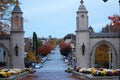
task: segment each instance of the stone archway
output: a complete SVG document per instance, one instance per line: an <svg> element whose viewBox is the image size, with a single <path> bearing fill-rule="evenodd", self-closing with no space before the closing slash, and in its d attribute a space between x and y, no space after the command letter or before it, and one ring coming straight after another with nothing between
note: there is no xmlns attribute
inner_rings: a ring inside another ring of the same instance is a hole
<svg viewBox="0 0 120 80"><path fill-rule="evenodd" d="M108 68L112 67L111 64L112 60L111 62L112 58L111 60L112 55L111 55L109 46L105 44L102 44L98 45L96 49L94 54L95 62L95 67L99 68L103 67L101 68Z"/></svg>
<svg viewBox="0 0 120 80"><path fill-rule="evenodd" d="M6 46L2 43L0 43L0 47L3 52L4 53L2 53L4 58L1 59L4 59L5 63L5 66L3 67L9 68L10 64L10 56L9 51ZM8 44L8 46L9 46L9 45Z"/></svg>
<svg viewBox="0 0 120 80"><path fill-rule="evenodd" d="M112 56L112 68L117 68L118 66L117 62L118 63L117 59L118 61L118 55L117 55L115 47L109 42L104 40L102 41L100 41L96 43L93 47L91 51L90 58L90 62L91 60L90 65L91 67L95 67L95 53L96 49L99 45L104 44L108 46L111 50Z"/></svg>

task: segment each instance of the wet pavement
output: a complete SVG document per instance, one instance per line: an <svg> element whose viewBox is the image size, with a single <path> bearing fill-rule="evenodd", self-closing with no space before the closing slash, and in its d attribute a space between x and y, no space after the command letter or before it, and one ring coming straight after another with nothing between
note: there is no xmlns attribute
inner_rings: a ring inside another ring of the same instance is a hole
<svg viewBox="0 0 120 80"><path fill-rule="evenodd" d="M63 58L61 54L60 55L60 50L58 46L52 51L53 53L48 56L49 60L44 63L42 68L40 69L36 69L36 72L33 74L27 76L29 77L23 80L79 80L74 78L73 78L71 74L72 73L68 73L64 71L69 67L63 60Z"/></svg>
<svg viewBox="0 0 120 80"><path fill-rule="evenodd" d="M36 72L38 73L34 73L38 75L39 76L35 79L32 80L76 80L72 78L71 79L71 74L63 72Z"/></svg>

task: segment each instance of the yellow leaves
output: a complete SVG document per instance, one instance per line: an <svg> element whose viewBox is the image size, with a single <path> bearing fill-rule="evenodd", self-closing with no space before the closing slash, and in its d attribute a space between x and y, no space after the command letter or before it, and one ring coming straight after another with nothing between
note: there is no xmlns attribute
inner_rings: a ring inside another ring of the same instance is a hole
<svg viewBox="0 0 120 80"><path fill-rule="evenodd" d="M13 4L15 3L15 0L9 0L8 3Z"/></svg>
<svg viewBox="0 0 120 80"><path fill-rule="evenodd" d="M14 5L8 5L11 4L15 4L15 1L17 0L0 0L0 12L4 11L10 7Z"/></svg>
<svg viewBox="0 0 120 80"><path fill-rule="evenodd" d="M15 0L0 0L0 4L5 4L3 5L11 4L15 4Z"/></svg>
<svg viewBox="0 0 120 80"><path fill-rule="evenodd" d="M109 47L105 44L103 44L99 45L96 49L95 56L95 62L98 64L105 64L109 62L109 55L108 51Z"/></svg>
<svg viewBox="0 0 120 80"><path fill-rule="evenodd" d="M34 53L33 53L30 51L27 52L27 57L24 59L27 61L36 61L36 57L35 57Z"/></svg>
<svg viewBox="0 0 120 80"><path fill-rule="evenodd" d="M52 49L56 47L57 43L57 39L52 39L48 41L52 48Z"/></svg>
<svg viewBox="0 0 120 80"><path fill-rule="evenodd" d="M28 52L29 50L28 46L25 45L25 52Z"/></svg>

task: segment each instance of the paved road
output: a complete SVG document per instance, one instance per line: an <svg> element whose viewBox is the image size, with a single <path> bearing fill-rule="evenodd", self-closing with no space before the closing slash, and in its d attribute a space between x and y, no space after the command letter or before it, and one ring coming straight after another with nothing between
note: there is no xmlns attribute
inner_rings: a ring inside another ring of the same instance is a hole
<svg viewBox="0 0 120 80"><path fill-rule="evenodd" d="M66 64L63 60L63 58L61 54L60 55L60 51L59 47L57 47L52 51L52 55L51 53L48 57L49 60L46 62L44 62L46 63L42 65L45 66L38 71L43 72L54 72L59 71L62 72L60 71L64 72L64 70L68 68L68 64L67 66Z"/></svg>
<svg viewBox="0 0 120 80"><path fill-rule="evenodd" d="M49 61L45 62L43 66L44 67L40 69L36 69L37 73L36 71L35 75L39 76L35 79L33 80L76 80L72 78L70 78L71 74L70 73L66 73L64 70L68 68L68 65L65 64L62 57L60 53L60 50L58 46L54 49L55 50L51 52L55 52L53 54L49 55Z"/></svg>

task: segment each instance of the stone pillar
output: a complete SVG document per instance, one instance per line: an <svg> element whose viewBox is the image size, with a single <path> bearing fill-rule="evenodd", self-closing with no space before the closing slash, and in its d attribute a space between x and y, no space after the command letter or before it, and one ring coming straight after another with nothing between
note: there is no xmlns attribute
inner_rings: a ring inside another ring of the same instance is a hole
<svg viewBox="0 0 120 80"><path fill-rule="evenodd" d="M87 14L88 12L83 4L83 0L81 0L80 4L81 2L81 4L78 9L77 13L76 22L76 47L77 61L77 67L89 67L90 66L89 57L90 52L89 51L89 44L90 46L89 41L89 37L88 22L88 15Z"/></svg>
<svg viewBox="0 0 120 80"><path fill-rule="evenodd" d="M10 42L10 47L11 45L10 50L11 54L10 52L11 56L11 68L24 68L25 67L24 62L24 53L25 55L24 48L24 31L11 31L11 34L10 39L11 37ZM16 54L15 48L17 44L18 48L18 52Z"/></svg>
<svg viewBox="0 0 120 80"><path fill-rule="evenodd" d="M16 0L16 4L12 12L11 23L11 28L10 43L10 48L11 62L11 68L24 68L25 67L24 62L24 53L25 55L24 46L24 38L23 23L23 15L22 17L23 11L22 13L20 6L19 8L19 4L18 0Z"/></svg>

